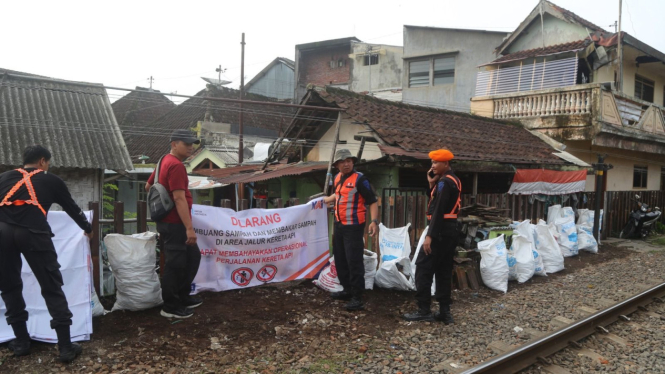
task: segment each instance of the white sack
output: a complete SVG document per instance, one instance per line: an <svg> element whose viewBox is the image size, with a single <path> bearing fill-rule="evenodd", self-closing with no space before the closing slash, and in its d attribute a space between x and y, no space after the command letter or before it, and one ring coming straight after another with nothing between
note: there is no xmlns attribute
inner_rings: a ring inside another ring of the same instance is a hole
<svg viewBox="0 0 665 374"><path fill-rule="evenodd" d="M535 224L536 243L536 248L541 257L546 273L554 273L564 269L564 258L561 252L561 250L555 238L552 234L548 225L541 219L536 226Z"/></svg>
<svg viewBox="0 0 665 374"><path fill-rule="evenodd" d="M381 223L379 226L379 245L381 257L380 262L395 260L410 256L411 252L410 242L408 230L410 226L410 223L403 227L390 229L385 226Z"/></svg>
<svg viewBox="0 0 665 374"><path fill-rule="evenodd" d="M481 254L480 268L481 276L484 284L491 289L506 293L508 288L508 282L509 268L506 259L507 251L503 234L498 237L482 241L478 243L478 250Z"/></svg>
<svg viewBox="0 0 665 374"><path fill-rule="evenodd" d="M403 257L397 260L383 261L381 264L376 274L375 279L375 285L382 288L406 291L410 291L415 290L415 274L412 269L411 264L408 257Z"/></svg>
<svg viewBox="0 0 665 374"><path fill-rule="evenodd" d="M413 257L411 261L412 270L415 277L415 275L417 270L416 265L416 261L423 244L426 238L429 227L428 225L424 230L421 236L417 245L417 247ZM435 276L434 275L433 278L431 289L431 295L435 296L436 290Z"/></svg>
<svg viewBox="0 0 665 374"><path fill-rule="evenodd" d="M577 231L573 217L565 217L567 218L560 217L555 221L557 230L560 236L557 239L564 257L569 257L578 255L579 250L578 245Z"/></svg>
<svg viewBox="0 0 665 374"><path fill-rule="evenodd" d="M576 225L577 232L578 238L578 242L579 250L584 250L593 253L598 253L598 244L592 233L592 228L584 225Z"/></svg>
<svg viewBox="0 0 665 374"><path fill-rule="evenodd" d="M151 308L162 304L161 288L158 276L156 272L156 233L146 232L131 235L109 234L104 238L109 260L116 281L116 302L111 311L126 310L137 311Z"/></svg>
<svg viewBox="0 0 665 374"><path fill-rule="evenodd" d="M547 221L548 224L554 224L557 219L561 217L561 205L556 204L558 205L553 205L548 208Z"/></svg>
<svg viewBox="0 0 665 374"><path fill-rule="evenodd" d="M593 228L595 215L595 211L588 209L578 209L579 217L577 223L578 225L582 225L588 227ZM603 226L603 208L600 211L600 218L599 222L601 230Z"/></svg>
<svg viewBox="0 0 665 374"><path fill-rule="evenodd" d="M514 233L512 239L512 244L507 255L507 262L509 266L509 280L516 280L520 283L523 283L532 278L535 273L536 266L532 248L531 249L532 244L527 238L517 233Z"/></svg>
<svg viewBox="0 0 665 374"><path fill-rule="evenodd" d="M515 226L514 232L523 237L527 239L531 244L531 249L533 253L534 263L535 275L542 276L547 276L546 271L543 263L543 259L538 252L535 242L536 242L535 233L535 225L531 224L528 219L521 222Z"/></svg>
<svg viewBox="0 0 665 374"><path fill-rule="evenodd" d="M91 282L90 289L91 293L90 298L91 296L91 304L92 316L95 317L102 316L109 312L104 309L104 308L99 299L93 284ZM93 259L89 258L89 267L90 279L93 279L93 265L92 260Z"/></svg>
<svg viewBox="0 0 665 374"><path fill-rule="evenodd" d="M365 289L369 289L369 290L373 289L377 266L378 261L377 258L377 254L366 249L365 248L363 257L364 259L365 276L364 274L365 282Z"/></svg>
<svg viewBox="0 0 665 374"><path fill-rule="evenodd" d="M572 207L563 207L560 212L562 217L566 218L567 217L573 217L574 220L575 214L575 213Z"/></svg>
<svg viewBox="0 0 665 374"><path fill-rule="evenodd" d="M331 256L329 260L329 266L325 267L320 273L318 279L314 280L313 283L320 288L326 291L331 292L340 292L344 290L340 283L338 278L335 264L334 257ZM367 285L367 278L366 280L366 287Z"/></svg>

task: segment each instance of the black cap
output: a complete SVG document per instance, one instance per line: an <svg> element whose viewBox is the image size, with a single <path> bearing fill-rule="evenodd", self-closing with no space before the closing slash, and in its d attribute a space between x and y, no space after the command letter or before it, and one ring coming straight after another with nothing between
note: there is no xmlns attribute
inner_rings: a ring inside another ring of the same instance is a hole
<svg viewBox="0 0 665 374"><path fill-rule="evenodd" d="M200 144L200 140L194 136L192 132L186 129L178 129L173 132L171 136L170 141L182 141L186 143L195 144Z"/></svg>

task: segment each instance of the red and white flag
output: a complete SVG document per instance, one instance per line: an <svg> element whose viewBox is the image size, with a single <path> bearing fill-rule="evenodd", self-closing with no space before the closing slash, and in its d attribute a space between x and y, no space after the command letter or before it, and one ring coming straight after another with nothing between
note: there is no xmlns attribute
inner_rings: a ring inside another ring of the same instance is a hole
<svg viewBox="0 0 665 374"><path fill-rule="evenodd" d="M516 171L511 187L508 192L510 194L519 194L526 195L535 194L556 195L567 194L584 191L585 187L587 174L586 170L572 171L559 171L539 169L520 169Z"/></svg>

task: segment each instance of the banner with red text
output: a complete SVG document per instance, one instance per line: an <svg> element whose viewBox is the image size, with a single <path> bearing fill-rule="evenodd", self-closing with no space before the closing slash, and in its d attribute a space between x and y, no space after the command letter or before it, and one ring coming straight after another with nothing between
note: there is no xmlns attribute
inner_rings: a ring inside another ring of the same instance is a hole
<svg viewBox="0 0 665 374"><path fill-rule="evenodd" d="M305 204L281 209L251 209L239 212L230 209L198 205L194 205L192 211L193 225L197 235L197 241L202 257L198 273L192 285L192 294L204 291L219 291L250 287L273 282L280 282L313 277L326 265L329 257L329 248L327 211L322 199L318 199Z"/></svg>

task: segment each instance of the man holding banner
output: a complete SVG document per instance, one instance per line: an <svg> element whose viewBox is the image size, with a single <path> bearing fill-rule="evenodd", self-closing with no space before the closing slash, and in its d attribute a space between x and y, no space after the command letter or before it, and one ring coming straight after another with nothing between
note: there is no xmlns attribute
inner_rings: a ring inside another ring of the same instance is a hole
<svg viewBox="0 0 665 374"><path fill-rule="evenodd" d="M422 248L416 260L416 298L418 305L418 311L406 314L402 317L409 321L429 321L435 319L443 322L447 325L454 322L450 310L451 300L451 287L454 253L457 243L457 216L461 207L461 183L458 177L453 174L450 163L454 156L449 150L441 149L429 153L432 164L427 176L431 191L427 214L429 222L429 228ZM431 286L434 277L436 281L436 291L435 298L439 301L440 311L432 315L431 310Z"/></svg>
<svg viewBox="0 0 665 374"><path fill-rule="evenodd" d="M23 284L21 276L22 254L30 267L41 288L42 295L52 318L50 325L56 332L58 338L59 362L72 362L83 350L79 344L71 342L70 329L73 316L62 288L64 284L54 245L51 239L54 235L47 221L47 213L53 203L58 203L89 237L92 232L92 227L83 213L74 201L67 187L62 179L48 172L51 156L50 151L39 145L26 147L23 155L24 167L0 174L0 290L7 309L6 315L8 324L12 327L16 339L9 343L9 347L15 356L23 356L30 353L30 336L27 328L28 314L23 294Z"/></svg>
<svg viewBox="0 0 665 374"><path fill-rule="evenodd" d="M364 252L364 240L363 236L366 219L366 206L369 205L372 220L368 229L369 235L373 237L378 231L378 208L377 199L366 177L354 169L354 165L357 160L348 149L340 149L336 152L333 166L340 170L334 180L334 194L325 198L324 203L335 202L334 214L335 218L333 238L333 249L338 279L345 290L338 292L332 293L331 298L341 300L350 300L345 307L348 311L363 310L364 306L362 299L362 294L365 288L363 256Z"/></svg>

